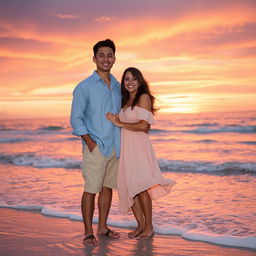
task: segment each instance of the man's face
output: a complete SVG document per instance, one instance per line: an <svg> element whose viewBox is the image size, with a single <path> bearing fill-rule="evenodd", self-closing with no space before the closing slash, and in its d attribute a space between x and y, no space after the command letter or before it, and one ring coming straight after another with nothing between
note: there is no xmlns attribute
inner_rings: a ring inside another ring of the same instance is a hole
<svg viewBox="0 0 256 256"><path fill-rule="evenodd" d="M100 47L98 50L97 54L93 58L94 63L96 64L98 72L99 71L106 72L110 72L110 71L112 67L115 62L116 58L115 59L114 53L112 49L113 48L107 47Z"/></svg>

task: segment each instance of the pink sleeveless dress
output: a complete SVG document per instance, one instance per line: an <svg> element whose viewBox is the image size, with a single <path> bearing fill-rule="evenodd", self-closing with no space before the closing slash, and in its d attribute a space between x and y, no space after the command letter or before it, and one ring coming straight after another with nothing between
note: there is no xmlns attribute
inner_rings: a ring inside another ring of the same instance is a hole
<svg viewBox="0 0 256 256"><path fill-rule="evenodd" d="M118 182L117 182L119 198L119 208L121 212L128 212L134 203L134 197L141 192L147 190L153 200L170 192L171 188L177 183L174 181L169 179L165 179L162 175L148 134L144 132L132 131L122 128L121 131L121 153L119 162L118 177ZM121 109L119 116L120 120L124 122L134 123L144 119L149 124L154 124L153 114L147 110L136 105L132 110L130 106L125 110Z"/></svg>

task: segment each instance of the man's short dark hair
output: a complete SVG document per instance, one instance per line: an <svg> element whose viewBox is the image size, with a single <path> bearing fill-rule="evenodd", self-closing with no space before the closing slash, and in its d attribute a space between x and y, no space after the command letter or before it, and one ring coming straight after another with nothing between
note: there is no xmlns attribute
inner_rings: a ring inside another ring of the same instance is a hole
<svg viewBox="0 0 256 256"><path fill-rule="evenodd" d="M102 47L110 47L113 51L114 55L115 53L115 49L116 51L115 45L113 41L109 39L105 39L107 40L100 41L95 44L93 48L94 55L95 57L97 53L99 48Z"/></svg>

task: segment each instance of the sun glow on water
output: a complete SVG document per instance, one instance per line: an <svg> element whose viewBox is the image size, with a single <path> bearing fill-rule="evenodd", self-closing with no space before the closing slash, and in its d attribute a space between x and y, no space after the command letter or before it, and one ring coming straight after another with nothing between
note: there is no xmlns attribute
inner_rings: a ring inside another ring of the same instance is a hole
<svg viewBox="0 0 256 256"><path fill-rule="evenodd" d="M168 94L170 95L161 95L158 97L158 101L160 110L160 112L169 113L194 113L198 112L199 109L197 104L195 95L172 95Z"/></svg>

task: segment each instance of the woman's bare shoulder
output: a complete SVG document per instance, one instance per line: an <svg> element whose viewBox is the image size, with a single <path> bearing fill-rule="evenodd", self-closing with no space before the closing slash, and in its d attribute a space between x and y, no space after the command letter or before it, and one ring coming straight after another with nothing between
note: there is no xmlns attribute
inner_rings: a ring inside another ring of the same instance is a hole
<svg viewBox="0 0 256 256"><path fill-rule="evenodd" d="M138 106L139 104L139 107L143 108L149 111L151 111L151 100L149 95L145 93L141 95L139 99Z"/></svg>

